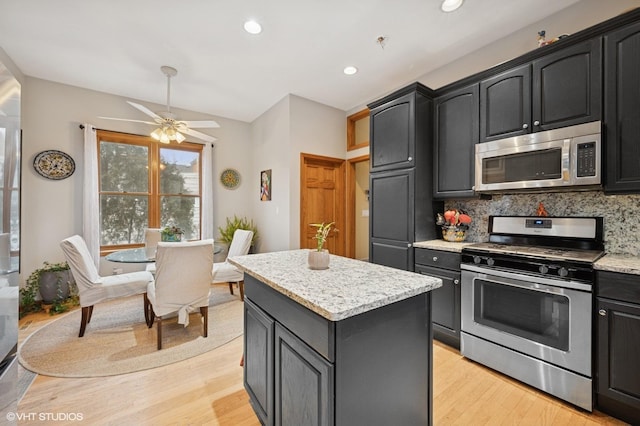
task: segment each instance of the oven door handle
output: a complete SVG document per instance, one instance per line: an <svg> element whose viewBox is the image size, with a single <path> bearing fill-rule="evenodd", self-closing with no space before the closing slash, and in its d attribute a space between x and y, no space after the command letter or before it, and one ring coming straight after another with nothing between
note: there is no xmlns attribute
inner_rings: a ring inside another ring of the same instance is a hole
<svg viewBox="0 0 640 426"><path fill-rule="evenodd" d="M532 276L520 273L516 273L494 269L488 269L472 265L462 264L460 269L481 274L484 278L491 277L499 277L509 279L508 283L500 281L502 284L543 291L557 292L558 287L592 292L592 285L574 281L558 280L535 276Z"/></svg>

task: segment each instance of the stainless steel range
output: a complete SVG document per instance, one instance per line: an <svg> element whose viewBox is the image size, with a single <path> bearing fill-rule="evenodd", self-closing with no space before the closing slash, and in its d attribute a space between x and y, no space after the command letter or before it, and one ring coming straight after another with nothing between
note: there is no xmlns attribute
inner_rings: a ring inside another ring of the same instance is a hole
<svg viewBox="0 0 640 426"><path fill-rule="evenodd" d="M462 250L461 321L461 351L464 356L481 363L587 410L592 411L592 288L594 277L593 263L603 255L603 219L598 217L548 217L492 216L489 220L489 242L471 245Z"/></svg>

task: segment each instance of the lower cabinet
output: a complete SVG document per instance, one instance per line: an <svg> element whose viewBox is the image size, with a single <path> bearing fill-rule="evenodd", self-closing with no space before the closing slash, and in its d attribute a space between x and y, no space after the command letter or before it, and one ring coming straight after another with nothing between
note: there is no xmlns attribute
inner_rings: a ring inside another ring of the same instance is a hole
<svg viewBox="0 0 640 426"><path fill-rule="evenodd" d="M460 310L461 304L460 281L461 277L460 266L460 253L419 248L415 248L415 272L436 277L442 279L444 285L432 292L432 318L434 339L438 340L460 350L461 314Z"/></svg>
<svg viewBox="0 0 640 426"><path fill-rule="evenodd" d="M632 424L640 424L640 275L632 275L608 272L598 272L596 295L596 356L596 406L602 411Z"/></svg>
<svg viewBox="0 0 640 426"><path fill-rule="evenodd" d="M301 426L330 425L349 426L353 425L382 426L394 425L419 426L432 425L432 340L430 322L430 293L421 294L338 321L329 321L278 292L267 285L246 274L245 281L244 385L255 413L263 425L290 425Z"/></svg>

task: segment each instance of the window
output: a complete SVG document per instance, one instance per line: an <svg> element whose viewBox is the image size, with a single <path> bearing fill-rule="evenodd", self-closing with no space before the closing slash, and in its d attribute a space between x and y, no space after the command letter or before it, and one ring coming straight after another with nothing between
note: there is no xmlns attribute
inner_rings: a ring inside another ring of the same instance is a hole
<svg viewBox="0 0 640 426"><path fill-rule="evenodd" d="M97 134L99 159L100 235L101 252L144 244L144 228L158 228L170 225L178 226L184 233L183 238L189 240L200 239L201 179L202 144L183 143L160 144L149 137L99 130Z"/></svg>

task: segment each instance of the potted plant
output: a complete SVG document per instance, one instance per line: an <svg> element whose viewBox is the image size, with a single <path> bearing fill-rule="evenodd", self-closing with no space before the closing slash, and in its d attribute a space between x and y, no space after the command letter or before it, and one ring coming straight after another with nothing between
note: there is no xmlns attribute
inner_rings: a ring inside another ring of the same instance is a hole
<svg viewBox="0 0 640 426"><path fill-rule="evenodd" d="M183 231L179 227L172 225L164 227L161 231L161 241L166 242L178 242L182 240Z"/></svg>
<svg viewBox="0 0 640 426"><path fill-rule="evenodd" d="M315 250L310 250L308 256L308 263L310 268L318 270L321 269L327 269L329 266L329 262L330 258L328 250L323 248L334 222L326 224L324 222L320 224L310 224L317 228L315 236L313 238L317 240L317 246Z"/></svg>
<svg viewBox="0 0 640 426"><path fill-rule="evenodd" d="M466 232L469 228L469 225L472 221L471 217L463 210L453 209L444 212L444 214L438 214L437 217L436 224L442 226L443 238L444 240L452 242L461 242L465 240L466 236Z"/></svg>
<svg viewBox="0 0 640 426"><path fill-rule="evenodd" d="M64 302L71 297L74 289L74 281L69 266L67 262L51 263L45 261L42 268L37 269L30 274L26 281L26 286L20 289L20 302L21 314L39 311L40 307L35 298L39 292L43 303L46 305L53 305L53 312L57 313L65 311L68 308Z"/></svg>
<svg viewBox="0 0 640 426"><path fill-rule="evenodd" d="M248 230L253 232L250 252L252 252L256 241L258 237L258 231L256 226L253 221L248 219L244 217L239 218L238 216L234 215L233 219L226 217L226 223L224 227L218 227L220 234L220 241L226 244L229 246L232 242L234 233L238 229Z"/></svg>

